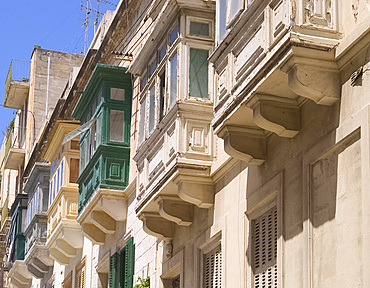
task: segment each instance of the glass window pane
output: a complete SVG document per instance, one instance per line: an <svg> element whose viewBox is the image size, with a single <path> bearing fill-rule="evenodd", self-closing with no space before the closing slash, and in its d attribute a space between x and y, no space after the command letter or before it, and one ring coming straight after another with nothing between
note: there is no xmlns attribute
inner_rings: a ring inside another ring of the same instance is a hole
<svg viewBox="0 0 370 288"><path fill-rule="evenodd" d="M189 77L189 96L193 97L204 98L208 98L208 59L209 51L207 50L198 49L194 48L190 48L190 54Z"/></svg>
<svg viewBox="0 0 370 288"><path fill-rule="evenodd" d="M154 86L150 89L149 102L149 133L154 129L155 125L155 86Z"/></svg>
<svg viewBox="0 0 370 288"><path fill-rule="evenodd" d="M151 77L155 71L156 69L157 63L155 59L150 65L149 70L149 77Z"/></svg>
<svg viewBox="0 0 370 288"><path fill-rule="evenodd" d="M223 39L225 35L227 30L226 29L227 8L227 0L220 0L219 2L220 6L219 4L218 22L219 24L218 26L219 28L218 39L220 43L222 39Z"/></svg>
<svg viewBox="0 0 370 288"><path fill-rule="evenodd" d="M170 61L170 90L169 108L170 108L176 103L177 95L177 53L174 55Z"/></svg>
<svg viewBox="0 0 370 288"><path fill-rule="evenodd" d="M165 103L165 82L166 74L164 70L163 72L160 76L160 89L159 94L160 92L159 99L159 106L160 111L159 120L163 120L162 119L164 115L165 109L164 103Z"/></svg>
<svg viewBox="0 0 370 288"><path fill-rule="evenodd" d="M170 34L170 38L169 45L172 45L178 37L178 25L176 25Z"/></svg>
<svg viewBox="0 0 370 288"><path fill-rule="evenodd" d="M145 73L145 75L141 77L140 86L140 91L142 91L146 85L147 83L147 76Z"/></svg>
<svg viewBox="0 0 370 288"><path fill-rule="evenodd" d="M190 24L190 34L192 35L207 36L211 35L209 33L209 24L207 23L197 22L191 21Z"/></svg>
<svg viewBox="0 0 370 288"><path fill-rule="evenodd" d="M96 149L96 142L97 138L96 129L96 122L94 122L91 127L91 134L90 132L91 138L91 156L95 153Z"/></svg>
<svg viewBox="0 0 370 288"><path fill-rule="evenodd" d="M165 56L167 51L167 45L166 43L160 48L159 53L159 62L161 62Z"/></svg>
<svg viewBox="0 0 370 288"><path fill-rule="evenodd" d="M228 3L229 6L228 11L230 13L228 17L228 22L232 21L235 16L243 9L243 0L230 0Z"/></svg>
<svg viewBox="0 0 370 288"><path fill-rule="evenodd" d="M101 139L102 123L102 113L100 113L96 121L96 149L101 143Z"/></svg>
<svg viewBox="0 0 370 288"><path fill-rule="evenodd" d="M112 141L123 142L124 140L124 111L114 110L110 110L110 140Z"/></svg>
<svg viewBox="0 0 370 288"><path fill-rule="evenodd" d="M111 88L110 91L110 98L113 100L125 101L125 89L115 88Z"/></svg>
<svg viewBox="0 0 370 288"><path fill-rule="evenodd" d="M139 143L142 143L144 141L145 137L145 117L146 103L146 99L144 99L143 102L140 103L140 114L139 131Z"/></svg>

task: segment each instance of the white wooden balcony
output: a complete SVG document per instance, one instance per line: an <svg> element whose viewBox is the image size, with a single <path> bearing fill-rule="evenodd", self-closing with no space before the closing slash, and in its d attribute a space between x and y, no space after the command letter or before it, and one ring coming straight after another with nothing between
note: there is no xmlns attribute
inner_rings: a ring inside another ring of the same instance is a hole
<svg viewBox="0 0 370 288"><path fill-rule="evenodd" d="M229 155L252 164L261 165L265 159L265 138L272 133L287 138L294 138L301 129L300 107L307 101L313 101L319 105L331 106L340 99L340 84L338 64L335 60L334 49L342 36L339 23L338 0L324 1L300 1L292 8L293 2L282 1L250 1L234 10L238 12L232 15L228 12L225 31L218 34L218 44L210 59L214 64L216 74L215 89L215 117L212 124L216 134L224 139L225 150ZM217 19L218 25L222 25L221 20ZM233 39L242 39L242 41L230 41Z"/></svg>
<svg viewBox="0 0 370 288"><path fill-rule="evenodd" d="M134 159L137 164L137 203L135 210L141 220L147 233L162 238L172 238L176 225L191 226L194 206L207 209L212 207L214 199L213 182L210 175L210 171L215 155L215 145L211 122L213 118L213 84L212 69L208 61L214 45L214 1L171 1L161 9L152 26L146 41L128 70L135 75L140 75L140 97L139 144ZM168 32L163 35L163 30Z"/></svg>

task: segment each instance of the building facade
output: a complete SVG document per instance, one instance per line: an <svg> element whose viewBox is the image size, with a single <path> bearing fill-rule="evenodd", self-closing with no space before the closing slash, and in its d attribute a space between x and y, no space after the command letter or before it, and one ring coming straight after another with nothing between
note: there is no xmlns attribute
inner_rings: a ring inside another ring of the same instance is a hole
<svg viewBox="0 0 370 288"><path fill-rule="evenodd" d="M368 265L370 246L368 217L370 161L369 109L370 7L365 1L296 1L191 0L143 0L139 1L120 1L116 11L107 13L88 51L69 80L64 79L64 90L59 91L48 120L34 137L27 132L24 140L36 139L30 150L20 157L23 162L10 173L6 154L7 142L3 142L2 217L1 235L8 235L8 262L14 262L8 277L11 287L126 287L155 287L159 288L282 287L368 287L370 280ZM7 221L3 214L8 208L11 216Z"/></svg>

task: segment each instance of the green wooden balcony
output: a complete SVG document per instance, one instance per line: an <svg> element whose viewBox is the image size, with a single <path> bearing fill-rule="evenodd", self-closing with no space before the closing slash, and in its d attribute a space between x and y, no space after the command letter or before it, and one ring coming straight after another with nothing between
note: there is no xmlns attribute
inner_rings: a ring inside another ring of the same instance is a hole
<svg viewBox="0 0 370 288"><path fill-rule="evenodd" d="M98 64L95 69L84 90L72 114L74 118L80 120L81 125L79 129L80 137L80 173L77 181L79 185L78 208L78 221L82 227L83 234L97 244L103 244L105 240L105 235L115 233L115 221L124 221L126 217L126 210L127 202L124 190L128 184L130 145L130 128L132 93L131 77L126 68L108 65Z"/></svg>

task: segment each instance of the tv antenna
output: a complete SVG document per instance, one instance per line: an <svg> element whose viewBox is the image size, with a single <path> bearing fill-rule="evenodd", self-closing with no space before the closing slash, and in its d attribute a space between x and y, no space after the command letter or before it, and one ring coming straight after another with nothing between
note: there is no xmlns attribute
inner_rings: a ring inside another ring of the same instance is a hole
<svg viewBox="0 0 370 288"><path fill-rule="evenodd" d="M86 13L85 14L85 19L83 24L82 27L85 27L85 31L84 50L84 54L86 54L88 39L89 19L91 13L95 13L96 17L95 16L94 27L94 36L99 22L99 17L101 16L101 12L99 9L99 3L107 4L116 7L117 5L109 1L105 0L97 0L97 9L92 8L92 5L90 0L86 0L86 6L83 5L82 0L81 3L81 10L85 9Z"/></svg>

